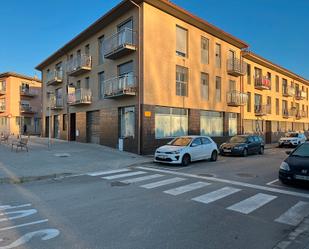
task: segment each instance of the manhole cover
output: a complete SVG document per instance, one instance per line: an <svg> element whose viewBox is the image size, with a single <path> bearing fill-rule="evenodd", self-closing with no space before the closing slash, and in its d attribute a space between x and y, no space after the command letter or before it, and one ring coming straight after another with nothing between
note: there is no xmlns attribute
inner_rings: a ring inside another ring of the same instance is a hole
<svg viewBox="0 0 309 249"><path fill-rule="evenodd" d="M198 174L199 176L210 177L215 177L215 175L206 173L204 174Z"/></svg>
<svg viewBox="0 0 309 249"><path fill-rule="evenodd" d="M246 173L237 173L236 175L240 177L247 178L254 178L258 176L252 174Z"/></svg>
<svg viewBox="0 0 309 249"><path fill-rule="evenodd" d="M68 153L58 153L54 154L56 157L68 157L72 156Z"/></svg>
<svg viewBox="0 0 309 249"><path fill-rule="evenodd" d="M113 181L115 182L111 182L111 186L113 187L116 186L121 187L130 185L128 184L130 183L125 183L117 181Z"/></svg>

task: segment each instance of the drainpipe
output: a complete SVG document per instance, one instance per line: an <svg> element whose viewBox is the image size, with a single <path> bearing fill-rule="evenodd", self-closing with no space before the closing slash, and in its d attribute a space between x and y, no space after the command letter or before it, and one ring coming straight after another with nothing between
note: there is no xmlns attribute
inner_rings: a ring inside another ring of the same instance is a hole
<svg viewBox="0 0 309 249"><path fill-rule="evenodd" d="M141 7L136 3L132 0L130 0L131 3L138 8L138 20L139 18L138 27L139 25L138 32L139 43L138 52L138 95L138 138L138 154L141 154L141 120L142 116L141 109L141 100L142 102L141 93L141 56L142 58L141 49L141 45L142 41L141 34L141 26L142 22L141 17Z"/></svg>

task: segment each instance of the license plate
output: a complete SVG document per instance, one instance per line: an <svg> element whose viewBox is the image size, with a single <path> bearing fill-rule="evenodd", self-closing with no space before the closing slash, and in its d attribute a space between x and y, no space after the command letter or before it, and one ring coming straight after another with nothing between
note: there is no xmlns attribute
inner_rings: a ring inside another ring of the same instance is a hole
<svg viewBox="0 0 309 249"><path fill-rule="evenodd" d="M309 176L299 175L295 175L294 177L295 179L309 181Z"/></svg>
<svg viewBox="0 0 309 249"><path fill-rule="evenodd" d="M223 151L227 153L230 153L232 151L228 149L224 149Z"/></svg>
<svg viewBox="0 0 309 249"><path fill-rule="evenodd" d="M158 158L165 159L168 157L162 155L158 155Z"/></svg>

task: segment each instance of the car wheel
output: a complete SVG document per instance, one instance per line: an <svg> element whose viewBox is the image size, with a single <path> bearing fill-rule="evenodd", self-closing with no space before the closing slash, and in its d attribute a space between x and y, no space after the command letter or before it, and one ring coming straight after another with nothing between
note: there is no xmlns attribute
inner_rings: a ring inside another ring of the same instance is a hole
<svg viewBox="0 0 309 249"><path fill-rule="evenodd" d="M264 147L261 146L260 149L259 154L262 155L264 154Z"/></svg>
<svg viewBox="0 0 309 249"><path fill-rule="evenodd" d="M182 159L182 164L181 162L182 166L188 166L190 164L191 160L190 155L189 154L185 154Z"/></svg>
<svg viewBox="0 0 309 249"><path fill-rule="evenodd" d="M247 157L248 155L248 150L245 148L242 155L243 157Z"/></svg>
<svg viewBox="0 0 309 249"><path fill-rule="evenodd" d="M213 151L211 155L210 161L211 160L213 162L217 161L218 155L217 151Z"/></svg>

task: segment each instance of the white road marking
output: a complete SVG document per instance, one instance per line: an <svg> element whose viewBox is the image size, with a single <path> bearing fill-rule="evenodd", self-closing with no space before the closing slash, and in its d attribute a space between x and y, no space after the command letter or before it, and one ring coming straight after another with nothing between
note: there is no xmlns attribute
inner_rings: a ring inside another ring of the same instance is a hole
<svg viewBox="0 0 309 249"><path fill-rule="evenodd" d="M165 193L176 196L184 193L188 192L205 187L206 186L210 185L210 183L204 182L196 182L194 183L182 186L168 190L164 191L164 193Z"/></svg>
<svg viewBox="0 0 309 249"><path fill-rule="evenodd" d="M124 180L120 182L127 183L137 183L143 181L154 179L161 177L165 176L164 175L158 174L153 174L155 175L150 175L136 178L125 180Z"/></svg>
<svg viewBox="0 0 309 249"><path fill-rule="evenodd" d="M146 174L146 172L140 171L135 171L137 172L132 172L128 173L120 174L109 176L101 177L102 179L109 180L117 179L127 177L139 175L144 174Z"/></svg>
<svg viewBox="0 0 309 249"><path fill-rule="evenodd" d="M288 210L275 220L277 222L286 224L294 226L298 225L303 219L305 217L309 215L309 203L307 202L299 201L299 202Z"/></svg>
<svg viewBox="0 0 309 249"><path fill-rule="evenodd" d="M220 189L203 195L193 198L192 199L192 200L203 203L208 204L233 194L242 190L240 189L229 187L225 187Z"/></svg>
<svg viewBox="0 0 309 249"><path fill-rule="evenodd" d="M272 181L267 183L266 185L272 185L274 183L279 181L280 180L276 179Z"/></svg>
<svg viewBox="0 0 309 249"><path fill-rule="evenodd" d="M259 193L249 198L235 204L227 208L229 210L231 210L245 214L248 214L265 205L276 198L278 197L276 196Z"/></svg>
<svg viewBox="0 0 309 249"><path fill-rule="evenodd" d="M98 176L112 174L116 173L127 172L131 170L129 169L125 168L127 169L110 170L109 171L95 172L89 173L86 175L93 176Z"/></svg>
<svg viewBox="0 0 309 249"><path fill-rule="evenodd" d="M157 169L146 167L145 167L140 166L135 168L151 171L174 175L186 177L190 177L209 181L213 181L223 183L225 183L237 186L246 187L258 190L266 191L276 193L284 194L292 196L307 198L309 199L309 194L298 192L286 190L275 188L258 185L241 182L230 180L214 177L209 177L196 175L187 173L179 172L164 170Z"/></svg>
<svg viewBox="0 0 309 249"><path fill-rule="evenodd" d="M26 207L30 207L32 205L30 204L23 204L21 205L16 206L6 205L0 206L0 212L2 210L13 209Z"/></svg>
<svg viewBox="0 0 309 249"><path fill-rule="evenodd" d="M0 228L0 231L4 231L12 229L17 228L28 226L42 223L48 222L48 219L44 219L44 220L35 221L35 222L26 223L14 226L8 227Z"/></svg>
<svg viewBox="0 0 309 249"><path fill-rule="evenodd" d="M140 186L147 189L151 189L159 187L170 184L175 183L186 180L184 178L180 178L176 177L174 178L172 178L156 182L151 183L144 185Z"/></svg>
<svg viewBox="0 0 309 249"><path fill-rule="evenodd" d="M12 214L14 214L16 215L12 217L0 218L0 222L12 220L21 218L32 215L38 212L37 211L36 209L30 209L28 210L23 210L8 212L0 213L0 216L8 216Z"/></svg>

